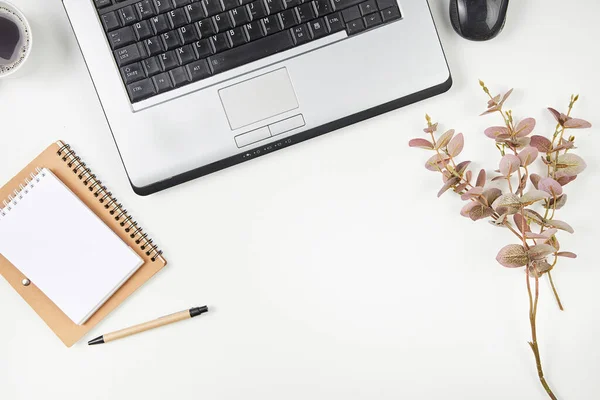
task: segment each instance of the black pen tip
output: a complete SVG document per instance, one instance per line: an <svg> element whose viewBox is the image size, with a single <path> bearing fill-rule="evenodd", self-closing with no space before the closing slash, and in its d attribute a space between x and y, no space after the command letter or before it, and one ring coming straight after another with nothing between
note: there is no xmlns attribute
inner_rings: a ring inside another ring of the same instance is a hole
<svg viewBox="0 0 600 400"><path fill-rule="evenodd" d="M190 311L190 315L192 318L200 315L208 311L208 307L207 306L204 306L200 307L196 307L189 310Z"/></svg>
<svg viewBox="0 0 600 400"><path fill-rule="evenodd" d="M100 336L96 338L89 341L88 344L89 345L94 345L101 344L105 343L104 340L103 336Z"/></svg>

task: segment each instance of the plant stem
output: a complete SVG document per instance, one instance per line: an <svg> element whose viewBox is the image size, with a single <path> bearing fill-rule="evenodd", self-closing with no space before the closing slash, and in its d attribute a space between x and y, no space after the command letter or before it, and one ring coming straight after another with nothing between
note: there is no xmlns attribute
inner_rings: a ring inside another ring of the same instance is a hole
<svg viewBox="0 0 600 400"><path fill-rule="evenodd" d="M551 271L549 271L547 272L552 289L556 300L561 311L564 311L564 309L561 301L556 289L552 278Z"/></svg>
<svg viewBox="0 0 600 400"><path fill-rule="evenodd" d="M550 399L557 400L557 398L552 391L545 379L542 367L538 344L537 340L536 321L537 307L539 296L539 278L535 275L535 296L532 302L532 294L528 267L526 270L526 277L530 308L529 316L530 320L532 340L529 344L534 354L539 379Z"/></svg>

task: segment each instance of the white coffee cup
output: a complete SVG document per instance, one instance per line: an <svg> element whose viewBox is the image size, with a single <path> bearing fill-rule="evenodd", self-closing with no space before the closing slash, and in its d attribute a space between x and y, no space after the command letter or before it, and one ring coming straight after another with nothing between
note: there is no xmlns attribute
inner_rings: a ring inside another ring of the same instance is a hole
<svg viewBox="0 0 600 400"><path fill-rule="evenodd" d="M0 0L0 16L8 19L15 23L19 30L20 38L17 47L9 60L0 59L0 79L8 76L19 70L28 58L30 54L32 46L32 35L29 23L23 13L18 8L8 1Z"/></svg>

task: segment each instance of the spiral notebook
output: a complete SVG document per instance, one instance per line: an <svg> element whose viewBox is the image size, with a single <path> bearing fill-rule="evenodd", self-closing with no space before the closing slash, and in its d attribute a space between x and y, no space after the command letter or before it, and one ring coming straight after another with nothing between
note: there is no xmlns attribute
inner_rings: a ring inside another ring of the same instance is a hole
<svg viewBox="0 0 600 400"><path fill-rule="evenodd" d="M58 142L46 150L0 191L0 217L0 272L67 346L71 346L166 264L160 250L119 202L68 145Z"/></svg>

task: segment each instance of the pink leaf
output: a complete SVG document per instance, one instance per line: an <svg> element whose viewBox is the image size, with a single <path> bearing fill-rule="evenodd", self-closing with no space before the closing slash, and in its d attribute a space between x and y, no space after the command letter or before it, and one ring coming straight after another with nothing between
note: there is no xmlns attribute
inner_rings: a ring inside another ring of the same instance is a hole
<svg viewBox="0 0 600 400"><path fill-rule="evenodd" d="M444 193L451 187L459 183L460 181L460 179L456 177L451 177L453 178L448 179L441 189L440 190L437 195L438 198Z"/></svg>
<svg viewBox="0 0 600 400"><path fill-rule="evenodd" d="M437 129L438 123L436 123L423 129L424 132L427 133L434 133Z"/></svg>
<svg viewBox="0 0 600 400"><path fill-rule="evenodd" d="M538 188L543 191L555 197L560 196L563 192L562 186L558 182L552 178L547 177L540 180L538 184Z"/></svg>
<svg viewBox="0 0 600 400"><path fill-rule="evenodd" d="M515 155L508 154L503 157L500 162L500 172L505 176L509 176L513 173L518 170L521 164L521 160Z"/></svg>
<svg viewBox="0 0 600 400"><path fill-rule="evenodd" d="M467 170L464 177L465 181L470 183L472 178L472 171L468 170L468 172Z"/></svg>
<svg viewBox="0 0 600 400"><path fill-rule="evenodd" d="M568 153L559 155L557 159L556 168L561 171L570 176L577 175L584 171L587 166L584 160L579 156L573 153Z"/></svg>
<svg viewBox="0 0 600 400"><path fill-rule="evenodd" d="M426 169L430 170L431 171L439 171L446 167L446 166L449 162L449 158L446 156L440 154L436 154L430 158L426 163L425 165Z"/></svg>
<svg viewBox="0 0 600 400"><path fill-rule="evenodd" d="M566 121L565 120L564 127L566 128L573 129L577 129L590 128L592 125L587 121L580 119L575 118L571 118Z"/></svg>
<svg viewBox="0 0 600 400"><path fill-rule="evenodd" d="M519 213L515 214L514 214L513 218L516 226L521 233L525 233L530 231L530 228L528 223L526 219Z"/></svg>
<svg viewBox="0 0 600 400"><path fill-rule="evenodd" d="M574 229L567 223L563 221L557 220L546 220L546 225L565 231L573 234L574 233Z"/></svg>
<svg viewBox="0 0 600 400"><path fill-rule="evenodd" d="M487 207L481 204L475 203L474 202L475 206L469 211L469 217L474 221L480 220L489 217L493 214L494 210L490 207Z"/></svg>
<svg viewBox="0 0 600 400"><path fill-rule="evenodd" d="M526 193L520 198L520 202L524 205L530 205L542 200L550 197L551 196L547 193L540 190L532 189Z"/></svg>
<svg viewBox="0 0 600 400"><path fill-rule="evenodd" d="M436 149L440 149L446 147L452 138L454 134L454 129L451 129L441 135L437 142L435 147Z"/></svg>
<svg viewBox="0 0 600 400"><path fill-rule="evenodd" d="M539 186L539 183L542 178L540 175L534 173L530 175L530 179L532 183L536 189L539 189L538 184Z"/></svg>
<svg viewBox="0 0 600 400"><path fill-rule="evenodd" d="M476 182L476 186L479 187L484 187L486 180L486 171L483 169L481 169L478 175Z"/></svg>
<svg viewBox="0 0 600 400"><path fill-rule="evenodd" d="M451 157L455 157L460 154L464 147L464 137L462 133L460 133L453 138L452 138L448 144L447 148L449 153Z"/></svg>
<svg viewBox="0 0 600 400"><path fill-rule="evenodd" d="M524 266L528 264L529 258L525 249L522 245L514 244L509 245L501 249L496 258L497 261L502 265L509 268L516 268Z"/></svg>
<svg viewBox="0 0 600 400"><path fill-rule="evenodd" d="M556 110L552 108L548 107L548 109L551 113L555 119L559 124L562 124L561 118L560 117L561 113L560 113Z"/></svg>
<svg viewBox="0 0 600 400"><path fill-rule="evenodd" d="M501 107L503 104L509 97L513 91L512 87L510 90L506 92L502 98L502 99L499 104Z"/></svg>
<svg viewBox="0 0 600 400"><path fill-rule="evenodd" d="M521 121L520 121L516 128L516 132L515 133L516 137L524 137L529 135L533 130L535 128L536 122L534 118L527 118Z"/></svg>
<svg viewBox="0 0 600 400"><path fill-rule="evenodd" d="M492 126L494 127L487 128L484 132L485 135L490 138L495 139L500 135L506 135L507 137L510 136L508 128L500 126Z"/></svg>
<svg viewBox="0 0 600 400"><path fill-rule="evenodd" d="M468 166L469 164L470 166L471 161L463 161L456 166L456 172L460 175L462 175L465 171Z"/></svg>
<svg viewBox="0 0 600 400"><path fill-rule="evenodd" d="M538 260L545 259L547 256L556 252L555 248L547 244L539 244L531 247L527 252L527 254L531 260Z"/></svg>
<svg viewBox="0 0 600 400"><path fill-rule="evenodd" d="M502 191L500 189L496 188L490 188L483 191L482 196L485 200L487 204L491 206L495 201L496 199L502 195Z"/></svg>
<svg viewBox="0 0 600 400"><path fill-rule="evenodd" d="M469 217L469 215L470 211L478 204L475 202L470 202L466 204L465 205L461 210L460 214L465 217Z"/></svg>
<svg viewBox="0 0 600 400"><path fill-rule="evenodd" d="M483 192L483 188L478 187L474 187L470 189L467 192L460 196L462 200L467 200L480 196Z"/></svg>
<svg viewBox="0 0 600 400"><path fill-rule="evenodd" d="M536 135L532 135L530 143L530 146L537 148L540 152L545 153L549 153L552 149L552 144L550 140L543 136Z"/></svg>
<svg viewBox="0 0 600 400"><path fill-rule="evenodd" d="M427 149L432 149L434 148L433 144L429 141L425 139L420 138L416 138L409 141L409 146L412 147L417 147Z"/></svg>
<svg viewBox="0 0 600 400"><path fill-rule="evenodd" d="M557 171L555 175L555 177L559 184L563 186L565 186L569 183L576 179L578 177L575 175L568 175L562 171Z"/></svg>
<svg viewBox="0 0 600 400"><path fill-rule="evenodd" d="M519 154L518 156L521 162L521 166L527 166L534 162L537 158L539 153L538 150L534 147L528 146L530 147L525 147Z"/></svg>
<svg viewBox="0 0 600 400"><path fill-rule="evenodd" d="M569 252L558 252L556 255L558 256L570 258L577 258L577 255L575 253Z"/></svg>

